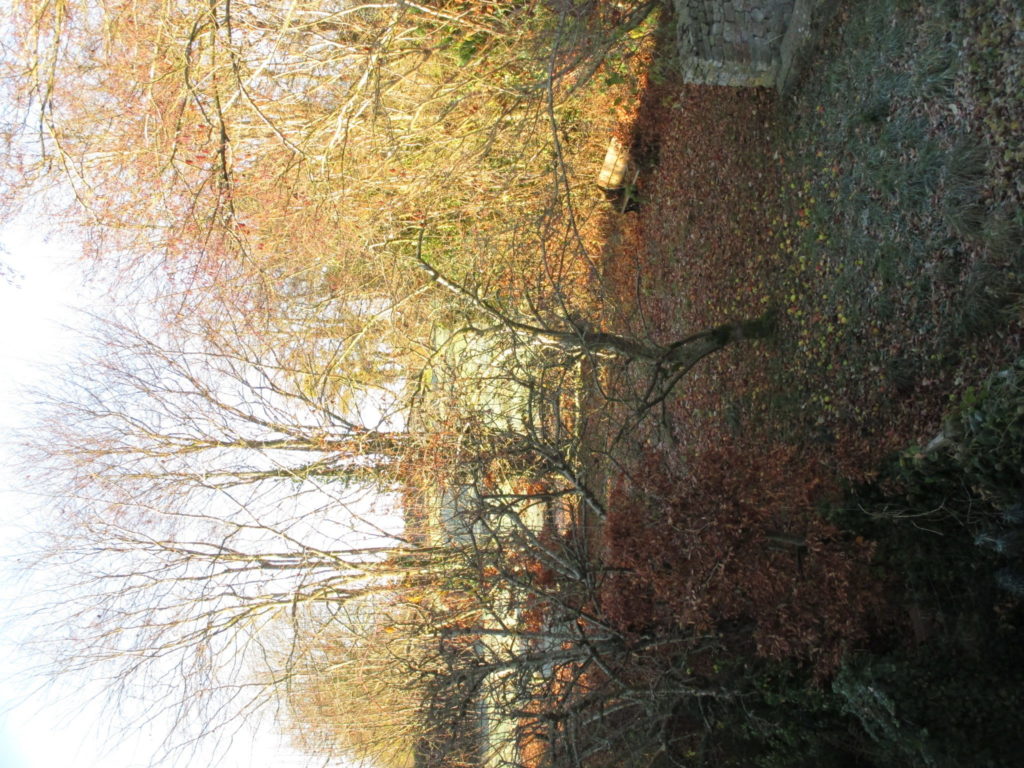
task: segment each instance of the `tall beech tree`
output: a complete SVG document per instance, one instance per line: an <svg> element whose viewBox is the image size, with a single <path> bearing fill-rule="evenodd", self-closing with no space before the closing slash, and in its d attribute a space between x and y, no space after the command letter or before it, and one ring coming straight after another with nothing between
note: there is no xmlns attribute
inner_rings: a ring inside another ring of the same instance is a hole
<svg viewBox="0 0 1024 768"><path fill-rule="evenodd" d="M194 737L229 733L234 717L248 716L310 674L300 650L353 613L403 602L421 608L404 614L402 632L435 642L449 625L456 636L515 635L506 610L515 559L540 542L511 503L455 511L480 538L414 534L410 519L431 515L435 500L416 511L388 493L429 474L437 495L446 481L435 473L442 462L457 461L461 471L451 484L484 482L490 462L517 454L537 439L531 430L511 433L512 422L454 411L466 402L448 400L435 422L425 417L405 426L397 405L380 399L374 423L336 407L333 395L309 389L290 349L275 357L266 337L248 343L237 327L224 339L212 327L179 335L158 327L147 335L132 324L106 322L93 340L95 351L74 368L43 403L47 418L29 437L26 467L39 489L55 501L32 559L51 581L56 601L37 610L49 620L44 632L59 672L102 674L129 712L142 691L161 693L144 714L168 713L179 723L200 723L199 732L166 746L171 758ZM544 561L578 578L581 564L553 551ZM417 474L415 465L437 453L443 458ZM515 659L486 663L496 670L515 667ZM541 664L534 652L531 670Z"/></svg>
<svg viewBox="0 0 1024 768"><path fill-rule="evenodd" d="M533 2L508 2L299 0L287 3L138 0L16 0L11 8L4 81L17 110L9 121L8 145L15 157L6 179L8 199L55 189L71 204L58 210L62 224L79 224L94 258L152 270L156 258L190 290L217 281L271 280L316 267L341 272L374 271L382 289L403 296L401 262L380 273L364 259L427 216L441 222L439 251L458 249L469 270L486 268L497 251L512 259L525 224L549 206L553 136L548 109L572 98L609 50L650 13L653 2L620 3L607 12L598 3L568 4L559 11Z"/></svg>
<svg viewBox="0 0 1024 768"><path fill-rule="evenodd" d="M180 731L168 746L188 747L193 736L230 734L235 717L248 716L270 701L290 666L269 663L271 644L285 631L311 631L307 613L327 623L348 605L391 590L411 575L436 569L448 555L444 549L409 537L394 492L426 447L463 440L458 433L430 436L405 429L396 405L380 395L373 409L345 411L323 389L309 388L290 348L275 356L269 338L249 339L236 328L223 338L211 326L203 334L152 329L146 335L135 325L106 321L91 340L93 349L42 397L43 421L27 435L24 470L50 503L29 559L46 581L52 600L33 605L34 618L45 620L37 634L53 657L55 671L102 676L131 719L167 712L181 727L198 725L198 732Z"/></svg>
<svg viewBox="0 0 1024 768"><path fill-rule="evenodd" d="M146 686L181 720L200 713L204 732L227 724L221 712L245 714L275 695L321 697L317 676L339 663L337 678L405 651L381 637L406 638L406 668L420 675L395 705L434 713L449 729L427 734L439 753L460 724L487 708L571 752L575 738L610 714L647 707L643 686L615 668L625 638L602 615L587 534L561 541L526 518L562 498L597 518L606 513L579 465L576 422L562 410L583 362L643 368L649 385L635 406L640 417L702 359L732 343L770 333L771 317L723 325L663 345L602 329L573 299L549 246L586 256L577 221L580 189L591 185L574 166L559 118L619 39L648 15L653 2L544 4L523 2L293 0L286 3L149 0L16 0L10 13L3 81L16 106L4 138L12 156L3 198L8 214L34 195L54 193L54 208L123 295L158 295L149 310L136 303L102 326L88 355L42 399L44 419L28 441L26 471L54 503L37 559L70 584L52 614L60 670L79 671L97 663L123 696ZM673 695L730 696L692 679L673 678ZM340 747L359 756L381 755L379 733ZM337 628L354 612L374 611L354 639ZM430 729L421 722L401 743L414 743ZM539 279L525 277L523 266L540 261ZM537 486L516 491L517 474Z"/></svg>

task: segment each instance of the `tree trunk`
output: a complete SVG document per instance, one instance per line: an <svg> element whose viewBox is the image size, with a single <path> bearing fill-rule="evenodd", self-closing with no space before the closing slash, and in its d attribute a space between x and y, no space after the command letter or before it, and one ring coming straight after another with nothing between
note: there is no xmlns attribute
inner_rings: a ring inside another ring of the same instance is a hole
<svg viewBox="0 0 1024 768"><path fill-rule="evenodd" d="M775 312L769 312L759 318L721 325L710 330L697 333L666 346L647 343L617 334L592 330L586 321L574 320L577 332L548 331L543 333L565 350L574 350L593 355L611 354L628 359L666 365L673 368L689 368L704 357L722 349L733 342L771 336L775 327Z"/></svg>

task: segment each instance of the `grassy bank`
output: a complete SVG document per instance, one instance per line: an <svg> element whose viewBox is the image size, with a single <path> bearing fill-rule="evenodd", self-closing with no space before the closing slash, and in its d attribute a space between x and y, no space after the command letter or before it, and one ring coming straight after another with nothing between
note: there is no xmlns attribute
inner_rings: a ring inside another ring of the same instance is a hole
<svg viewBox="0 0 1024 768"><path fill-rule="evenodd" d="M779 418L817 427L822 439L846 442L843 469L853 474L936 426L944 400L1013 355L1020 342L1020 302L1024 265L1021 208L1004 181L1006 157L1014 137L980 128L992 118L983 98L992 81L978 78L977 69L989 54L978 49L979 19L960 15L957 2L919 3L879 0L846 9L794 99L780 108L778 148L786 170L782 193L788 206L775 226L781 234L782 258L773 296L785 309L789 332L781 334L785 364L775 372L783 391L806 390L811 398L798 421L783 409ZM1002 108L1021 114L1020 103Z"/></svg>
<svg viewBox="0 0 1024 768"><path fill-rule="evenodd" d="M1023 348L1024 218L1021 207L1021 11L1006 2L871 0L844 4L792 95L695 87L674 80L670 48L661 48L632 123L632 146L641 168L639 213L624 216L604 264L613 299L607 324L662 339L776 307L781 320L774 340L726 350L704 364L632 434L617 433L603 448L621 468L606 545L610 564L634 569L643 578L619 583L608 603L632 631L670 634L714 627L714 642L689 655L685 669L714 684L742 689L743 705L718 701L659 715L664 755L693 765L998 766L1011 764L1021 746L1020 555L1013 547L1021 533L1020 390L1013 367ZM637 395L627 374L614 383L624 397ZM945 427L953 430L931 451L922 448ZM867 549L871 578L860 571Z"/></svg>

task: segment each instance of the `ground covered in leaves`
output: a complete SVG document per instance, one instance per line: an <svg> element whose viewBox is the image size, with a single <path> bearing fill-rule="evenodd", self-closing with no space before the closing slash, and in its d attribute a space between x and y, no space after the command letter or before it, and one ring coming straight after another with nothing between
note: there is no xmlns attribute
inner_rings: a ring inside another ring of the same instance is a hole
<svg viewBox="0 0 1024 768"><path fill-rule="evenodd" d="M755 316L772 306L781 312L782 324L773 343L726 352L687 380L670 406L674 436L694 448L724 432L749 434L751 428L808 445L841 476L853 478L868 472L888 452L934 435L948 400L1020 350L1021 216L1006 166L1014 151L979 138L980 128L994 119L981 106L968 64L976 39L953 36L941 11L884 2L873 4L873 13L841 13L812 72L792 96L783 98L769 91L695 87L679 83L656 60L628 132L637 164L640 210L622 218L621 246L608 253L605 275L617 291L609 313L613 325L666 342L721 322ZM1020 102L995 107L1002 123L1020 124ZM961 21L964 35L976 17Z"/></svg>
<svg viewBox="0 0 1024 768"><path fill-rule="evenodd" d="M977 551L978 530L1016 520L984 490L960 508L947 487L939 501L907 490L925 485L913 451L940 432L950 410L1023 353L1024 215L1021 209L1024 15L1016 4L872 0L842 5L802 83L790 94L686 85L673 76L670 47L655 50L642 79L642 99L620 128L637 168L637 211L622 214L612 228L602 263L606 326L666 343L720 323L777 311L778 329L773 339L736 345L702 364L633 431L611 431L593 459L610 465L604 552L616 572L606 590L607 610L632 632L681 631L714 635L728 658L764 658L832 688L835 698L818 712L849 715L863 726L874 749L912 765L955 765L961 750L988 727L978 723L939 742L926 733L980 693L952 683L932 709L912 710L910 690L934 674L928 654L1001 683L1008 701L1021 699L1020 677L992 671L1013 668L1023 592L994 589L993 568L1008 563ZM607 383L626 411L644 391L643 376L628 370ZM860 698L871 683L884 693L875 705ZM998 747L992 757L975 757L971 765L999 765ZM896 682L886 689L876 678L884 666Z"/></svg>

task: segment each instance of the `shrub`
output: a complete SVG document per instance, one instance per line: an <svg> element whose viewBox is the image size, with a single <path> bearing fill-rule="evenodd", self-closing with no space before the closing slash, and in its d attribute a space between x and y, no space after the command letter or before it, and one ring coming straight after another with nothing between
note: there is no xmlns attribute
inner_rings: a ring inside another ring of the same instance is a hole
<svg viewBox="0 0 1024 768"><path fill-rule="evenodd" d="M968 650L953 643L934 644L926 653L908 651L883 658L865 658L846 666L832 686L844 711L855 716L874 744L878 763L887 766L923 766L941 768L968 765L980 768L1015 764L1024 744L1024 682L1022 678L1021 653L1014 642L992 637L984 646Z"/></svg>
<svg viewBox="0 0 1024 768"><path fill-rule="evenodd" d="M873 547L862 540L852 540L814 514L815 499L822 492L807 461L791 446L762 449L726 443L691 460L689 476L675 480L656 470L640 481L614 489L606 530L606 561L614 569L603 592L603 610L623 629L631 633L684 631L701 635L720 634L736 647L773 660L793 659L812 666L817 676L826 677L839 663L845 650L866 639L881 604L878 586L867 571Z"/></svg>
<svg viewBox="0 0 1024 768"><path fill-rule="evenodd" d="M991 376L977 389L971 388L966 392L956 417L962 432L958 439L956 458L970 487L984 497L1006 506L1019 502L1024 496L1024 357L1012 366Z"/></svg>
<svg viewBox="0 0 1024 768"><path fill-rule="evenodd" d="M1024 357L1011 366L990 376L979 387L969 387L946 420L942 440L930 449L911 448L901 456L896 474L897 484L911 505L939 505L965 523L971 523L979 508L987 509L986 517L993 518L992 507L1010 511L1024 499Z"/></svg>

